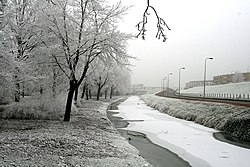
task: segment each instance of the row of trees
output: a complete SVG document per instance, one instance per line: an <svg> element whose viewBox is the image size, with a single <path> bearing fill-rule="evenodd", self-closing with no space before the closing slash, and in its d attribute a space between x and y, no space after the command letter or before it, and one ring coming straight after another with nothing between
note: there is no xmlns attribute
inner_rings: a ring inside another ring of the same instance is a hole
<svg viewBox="0 0 250 167"><path fill-rule="evenodd" d="M117 28L117 22L125 13L127 8L118 3L113 5L109 5L103 0L56 0L50 1L42 0L1 0L0 5L0 44L1 52L0 57L1 67L0 76L2 81L5 80L11 82L15 101L19 102L20 96L25 94L30 87L28 84L32 83L40 87L35 86L36 90L41 94L47 91L51 93L52 97L56 97L59 92L64 90L68 90L67 100L64 121L69 121L73 99L77 102L78 91L82 90L89 93L91 88L96 88L97 99L99 99L101 93L103 90L106 97L108 91L112 92L110 96L111 98L115 89L127 89L129 85L129 72L125 69L129 64L129 59L133 57L128 56L126 50L127 40L131 38L131 35L120 32ZM83 97L84 93L80 96Z"/></svg>

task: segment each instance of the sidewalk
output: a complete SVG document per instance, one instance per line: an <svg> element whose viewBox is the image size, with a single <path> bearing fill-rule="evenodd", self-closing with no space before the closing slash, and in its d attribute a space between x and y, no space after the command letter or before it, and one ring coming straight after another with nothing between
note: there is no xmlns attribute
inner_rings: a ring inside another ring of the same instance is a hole
<svg viewBox="0 0 250 167"><path fill-rule="evenodd" d="M72 113L71 122L39 120L6 120L0 119L0 166L80 166L111 167L120 166L118 167L133 166L150 166L139 154L138 150L137 150L126 141L112 125L106 114L106 110L109 104L115 101L114 99L112 100L106 100L106 102L94 101L85 101L76 113Z"/></svg>

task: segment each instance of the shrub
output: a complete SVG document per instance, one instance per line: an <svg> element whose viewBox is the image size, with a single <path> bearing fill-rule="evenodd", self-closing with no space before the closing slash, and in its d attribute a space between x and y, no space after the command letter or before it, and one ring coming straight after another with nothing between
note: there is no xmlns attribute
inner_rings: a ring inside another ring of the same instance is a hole
<svg viewBox="0 0 250 167"><path fill-rule="evenodd" d="M3 107L3 110L1 114L0 113L0 118L9 119L31 119L52 120L61 120L63 117L65 109L66 99L64 95L62 95L55 99L54 99L47 96L37 98L33 96L24 98L21 102L14 102L10 104ZM77 110L75 106L73 104L72 108L72 112Z"/></svg>

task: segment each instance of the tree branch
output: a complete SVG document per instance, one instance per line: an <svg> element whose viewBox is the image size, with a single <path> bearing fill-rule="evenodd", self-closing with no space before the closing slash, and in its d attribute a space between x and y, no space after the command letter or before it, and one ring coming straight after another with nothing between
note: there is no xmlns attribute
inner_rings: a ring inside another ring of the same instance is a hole
<svg viewBox="0 0 250 167"><path fill-rule="evenodd" d="M163 42L165 42L167 38L164 32L164 30L165 26L168 30L171 30L167 24L166 24L165 20L160 17L159 16L157 12L154 7L149 4L149 0L147 0L147 6L143 14L143 20L139 22L136 26L139 32L136 36L137 39L140 35L144 41L145 40L146 30L147 32L146 27L147 22L148 24L148 17L146 16L150 15L149 10L150 9L152 9L153 10L155 15L157 19L157 29L156 38L161 39L162 36L163 38Z"/></svg>

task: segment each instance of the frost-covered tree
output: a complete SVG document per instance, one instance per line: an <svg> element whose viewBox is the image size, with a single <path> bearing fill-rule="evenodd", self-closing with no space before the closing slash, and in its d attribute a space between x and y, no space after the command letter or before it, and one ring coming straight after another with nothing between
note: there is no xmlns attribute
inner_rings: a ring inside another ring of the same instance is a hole
<svg viewBox="0 0 250 167"><path fill-rule="evenodd" d="M3 28L5 23L3 22L6 20L4 20L6 13L6 9L5 8L7 4L7 0L0 0L0 30Z"/></svg>
<svg viewBox="0 0 250 167"><path fill-rule="evenodd" d="M40 42L35 34L42 33L37 31L39 31L36 26L37 20L37 13L36 15L38 2L33 0L34 1L28 0L10 0L8 3L8 10L12 10L13 11L8 17L9 21L8 22L8 26L11 30L14 43L16 46L16 50L13 51L16 52L17 56L17 60L24 60L28 59L32 50L40 44Z"/></svg>
<svg viewBox="0 0 250 167"><path fill-rule="evenodd" d="M131 73L128 69L124 68L120 68L119 70L118 68L118 71L116 75L120 76L117 78L119 78L116 83L115 86L116 84L115 88L121 95L128 94L130 92L131 84ZM113 92L114 94L114 89Z"/></svg>
<svg viewBox="0 0 250 167"><path fill-rule="evenodd" d="M110 93L109 97L112 98L114 96L115 92L120 92L120 94L125 94L129 92L131 84L131 75L130 71L126 68L118 66L117 65L113 72L113 76L112 74L110 80L108 84L108 88Z"/></svg>
<svg viewBox="0 0 250 167"><path fill-rule="evenodd" d="M49 36L54 36L58 42L54 49L55 51L52 55L57 65L69 80L69 90L68 94L64 121L69 121L70 119L71 108L74 92L78 88L85 78L90 65L97 59L104 62L115 61L120 64L128 64L128 57L126 53L126 40L131 37L118 31L115 25L117 19L125 13L126 9L122 7L120 3L109 7L103 0L63 0L59 1L54 0L55 5L50 4L43 12L44 17L47 21L46 27L42 27L47 32ZM50 49L50 43L43 39L43 41Z"/></svg>
<svg viewBox="0 0 250 167"><path fill-rule="evenodd" d="M4 15L5 25L3 29L2 29L7 36L6 39L9 39L10 44L8 46L9 53L8 57L14 57L15 62L11 62L14 67L14 71L12 71L14 80L15 90L15 102L19 102L20 98L20 94L21 84L23 85L27 68L28 66L25 61L31 57L33 49L38 46L40 42L39 42L35 34L39 30L35 27L37 19L36 11L37 11L37 1L25 0L10 0L5 2L5 12L9 14Z"/></svg>
<svg viewBox="0 0 250 167"><path fill-rule="evenodd" d="M13 72L15 69L13 65L14 65L14 56L13 58L12 53L9 52L9 50L11 43L10 39L9 39L7 34L3 30L0 30L0 72L0 103L5 103L13 101L12 99L11 101L12 96L12 92L14 89L12 82L13 80Z"/></svg>
<svg viewBox="0 0 250 167"><path fill-rule="evenodd" d="M95 62L99 65L98 66L95 70L93 74L91 76L97 91L96 90L97 94L96 93L97 98L95 99L99 100L101 93L102 89L107 85L112 77L112 76L114 73L115 66L108 66L101 62Z"/></svg>

